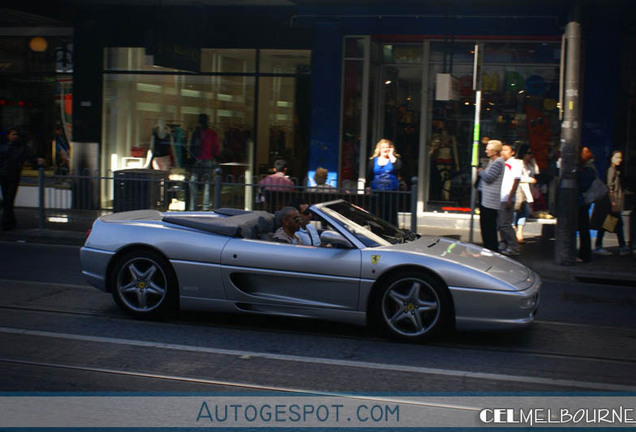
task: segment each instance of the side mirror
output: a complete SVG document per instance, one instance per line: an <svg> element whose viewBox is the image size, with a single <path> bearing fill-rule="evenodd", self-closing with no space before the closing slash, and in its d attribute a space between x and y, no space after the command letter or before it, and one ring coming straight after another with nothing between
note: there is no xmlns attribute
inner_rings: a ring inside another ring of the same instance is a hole
<svg viewBox="0 0 636 432"><path fill-rule="evenodd" d="M340 248L344 248L348 249L354 246L341 234L332 230L328 230L321 233L320 238L322 243L325 244Z"/></svg>

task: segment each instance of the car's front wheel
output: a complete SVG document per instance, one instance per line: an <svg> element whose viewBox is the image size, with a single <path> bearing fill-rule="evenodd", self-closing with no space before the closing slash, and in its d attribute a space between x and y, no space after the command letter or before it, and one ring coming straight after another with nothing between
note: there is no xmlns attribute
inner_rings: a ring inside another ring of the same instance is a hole
<svg viewBox="0 0 636 432"><path fill-rule="evenodd" d="M384 282L374 302L374 314L376 319L385 331L391 335L405 340L418 341L428 338L449 328L452 317L452 303L449 292L443 284L434 277L423 272L405 272L391 277Z"/></svg>
<svg viewBox="0 0 636 432"><path fill-rule="evenodd" d="M168 261L161 255L153 251L140 251L131 251L121 256L114 267L111 277L111 290L115 301L120 308L127 313L139 318L156 318L164 315L175 307L177 294L176 278Z"/></svg>

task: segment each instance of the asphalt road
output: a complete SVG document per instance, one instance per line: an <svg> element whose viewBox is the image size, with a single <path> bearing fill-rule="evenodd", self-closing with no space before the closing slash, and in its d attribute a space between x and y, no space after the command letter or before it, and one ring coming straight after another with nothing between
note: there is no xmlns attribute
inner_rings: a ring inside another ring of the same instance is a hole
<svg viewBox="0 0 636 432"><path fill-rule="evenodd" d="M0 382L0 391L252 392L273 391L308 393L352 392L361 393L392 392L491 392L636 391L636 379L633 372L636 361L636 287L545 281L540 312L534 325L525 331L509 333L460 333L425 344L408 344L380 338L365 328L308 320L186 312L168 321L150 322L130 319L118 310L110 296L87 285L80 274L78 247L12 243L0 243Z"/></svg>

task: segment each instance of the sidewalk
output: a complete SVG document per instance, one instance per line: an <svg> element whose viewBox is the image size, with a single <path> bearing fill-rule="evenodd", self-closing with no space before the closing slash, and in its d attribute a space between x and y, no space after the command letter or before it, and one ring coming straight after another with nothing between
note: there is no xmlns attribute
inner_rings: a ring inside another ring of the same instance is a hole
<svg viewBox="0 0 636 432"><path fill-rule="evenodd" d="M539 222L529 221L524 233L525 243L520 245L521 255L515 259L537 272L543 279L614 284L636 284L636 260L629 256L618 256L618 242L614 234L605 235L603 246L614 254L610 256L601 256L593 254L592 260L588 263L582 263L571 266L563 266L555 264L554 259L555 244L554 231L555 225L549 225ZM417 231L421 234L435 235L449 237L469 242L469 230L430 226L420 226ZM481 238L478 221L474 224L473 243L481 245ZM595 238L591 238L593 247Z"/></svg>
<svg viewBox="0 0 636 432"><path fill-rule="evenodd" d="M604 247L614 253L610 256L593 255L592 262L570 266L561 266L554 263L554 236L555 226L553 221L542 221L530 220L526 226L525 233L526 242L521 247L521 255L516 259L537 272L545 279L568 281L577 281L616 284L636 284L636 260L629 256L619 256L616 235L612 234L605 235ZM65 223L47 222L45 229L39 229L38 215L35 209L20 208L15 210L21 228L7 232L0 231L0 241L57 244L80 246L84 243L87 231L90 227L94 218L85 214L74 216L71 210L67 213L68 219ZM426 214L419 217L418 233L423 234L449 237L468 242L470 233L468 219L446 214ZM481 239L478 220L476 219L473 226L473 243L481 245ZM96 211L94 217L98 217Z"/></svg>

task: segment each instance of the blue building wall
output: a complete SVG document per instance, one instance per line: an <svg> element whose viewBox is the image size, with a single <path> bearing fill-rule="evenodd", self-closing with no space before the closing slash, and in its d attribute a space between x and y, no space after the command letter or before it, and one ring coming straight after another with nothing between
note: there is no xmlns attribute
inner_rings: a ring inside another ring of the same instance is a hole
<svg viewBox="0 0 636 432"><path fill-rule="evenodd" d="M318 167L326 168L331 172L337 172L339 152L339 135L341 104L341 93L342 33L340 23L335 22L317 23L314 29L315 35L315 42L312 54L312 104L310 154L309 168L312 172Z"/></svg>
<svg viewBox="0 0 636 432"><path fill-rule="evenodd" d="M479 9L471 10L464 8L460 11L434 10L415 10L411 8L386 8L370 9L348 8L334 9L327 13L322 8L319 13L310 9L301 10L296 22L314 26L314 48L312 60L312 124L310 158L309 165L312 170L319 166L327 167L331 172L338 168L339 136L341 101L342 35L419 35L455 37L470 36L485 38L513 38L560 37L571 15L571 9L557 5L551 9L526 7L490 10ZM620 55L619 37L616 29L616 19L613 12L592 10L593 18L583 24L583 80L582 143L590 146L597 156L597 164L600 170L604 171L607 159L613 148L614 123Z"/></svg>

